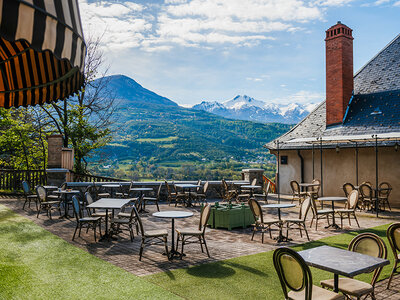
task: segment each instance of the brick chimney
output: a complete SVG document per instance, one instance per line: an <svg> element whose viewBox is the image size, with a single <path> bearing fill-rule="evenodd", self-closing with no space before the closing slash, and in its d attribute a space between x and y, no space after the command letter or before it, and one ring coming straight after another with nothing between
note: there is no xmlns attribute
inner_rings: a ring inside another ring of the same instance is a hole
<svg viewBox="0 0 400 300"><path fill-rule="evenodd" d="M326 122L327 126L342 123L346 109L352 95L353 87L353 44L352 29L343 24L339 21L337 24L329 28L326 32L326 108Z"/></svg>

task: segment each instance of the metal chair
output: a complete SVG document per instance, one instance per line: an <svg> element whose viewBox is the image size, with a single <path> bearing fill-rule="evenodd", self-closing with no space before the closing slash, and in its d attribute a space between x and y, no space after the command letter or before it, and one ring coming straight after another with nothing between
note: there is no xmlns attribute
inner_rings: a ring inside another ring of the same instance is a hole
<svg viewBox="0 0 400 300"><path fill-rule="evenodd" d="M160 183L159 187L156 194L156 197L143 197L142 202L143 200L143 207L144 211L146 208L146 204L147 202L151 202L155 203L156 207L157 207L157 211L160 211L158 203L160 198L162 186L162 183Z"/></svg>
<svg viewBox="0 0 400 300"><path fill-rule="evenodd" d="M379 207L383 206L383 210L385 210L386 205L386 203L390 211L391 209L389 201L389 196L392 190L392 186L387 182L383 182L379 184L378 191L378 195Z"/></svg>
<svg viewBox="0 0 400 300"><path fill-rule="evenodd" d="M351 217L352 215L359 228L360 226L357 219L355 211L356 211L358 201L359 197L359 194L357 190L352 190L347 197L348 198L345 209L339 209L335 210L335 213L339 214L341 221L341 228L343 228L343 219L347 218L349 221L349 225L351 226Z"/></svg>
<svg viewBox="0 0 400 300"><path fill-rule="evenodd" d="M264 203L268 203L268 195L270 186L270 182L267 182L269 183L263 185L263 188L262 193L257 193L253 194L253 196L256 200L260 198L266 202Z"/></svg>
<svg viewBox="0 0 400 300"><path fill-rule="evenodd" d="M348 247L348 250L372 256L387 259L387 251L385 243L380 237L375 234L366 232L358 235L351 241ZM347 297L353 296L359 299L363 296L371 296L372 299L375 299L374 290L375 285L383 267L381 267L374 270L371 282L370 284L353 278L339 278L339 291L343 293ZM334 279L320 281L322 287L334 289Z"/></svg>
<svg viewBox="0 0 400 300"><path fill-rule="evenodd" d="M97 241L96 236L96 229L97 225L99 227L100 237L102 236L101 231L101 217L83 217L83 214L80 203L76 195L75 194L72 198L72 204L74 213L76 220L76 227L73 235L72 240L74 240L76 233L79 227L79 232L78 236L80 237L82 227L86 225L88 231L91 227L92 228L94 233L94 237L95 241Z"/></svg>
<svg viewBox="0 0 400 300"><path fill-rule="evenodd" d="M368 183L364 183L359 186L359 191L361 194L361 199L363 208L369 210L374 206L376 201L376 197L373 197L373 191L371 185L368 184Z"/></svg>
<svg viewBox="0 0 400 300"><path fill-rule="evenodd" d="M387 237L389 241L390 246L392 250L394 258L394 263L392 271L388 282L387 289L389 289L393 276L397 271L398 265L399 262L400 264L400 223L392 223L387 230Z"/></svg>
<svg viewBox="0 0 400 300"><path fill-rule="evenodd" d="M205 238L205 232L210 214L211 206L210 204L206 204L202 209L200 216L199 224L197 228L188 228L176 229L177 235L176 251L178 251L179 240L181 243L181 253L180 258L182 259L184 247L185 244L199 243L201 247L201 250L204 254L203 246L204 244L208 257L210 257Z"/></svg>
<svg viewBox="0 0 400 300"><path fill-rule="evenodd" d="M61 202L59 201L48 201L46 191L43 186L37 186L36 189L38 205L37 219L42 209L46 211L47 217L48 215L50 219L52 219L51 212L54 209L58 209L61 217L61 210L60 206Z"/></svg>
<svg viewBox="0 0 400 300"><path fill-rule="evenodd" d="M107 215L105 211L95 210L97 209L91 209L87 207L87 205L93 204L94 200L92 196L89 192L86 192L85 195L86 204L86 209L88 213L88 216L93 217L100 217L105 219ZM109 212L108 215L109 219L111 216L111 212Z"/></svg>
<svg viewBox="0 0 400 300"><path fill-rule="evenodd" d="M302 257L295 251L286 247L282 247L275 250L273 254L273 260L274 266L279 278L285 299L297 300L303 299L307 300L316 299L326 300L327 299L345 299L344 296L322 288L317 286L313 285L312 275L310 269L307 265Z"/></svg>
<svg viewBox="0 0 400 300"><path fill-rule="evenodd" d="M118 234L119 233L123 230L125 230L129 231L131 242L133 242L134 237L133 228L134 224L138 235L139 228L138 230L138 224L134 210L132 208L129 218L119 218L121 217L111 219L111 227L114 233Z"/></svg>
<svg viewBox="0 0 400 300"><path fill-rule="evenodd" d="M311 208L313 213L313 217L310 224L310 228L312 225L315 218L316 222L316 229L317 231L318 221L320 219L326 218L329 226L329 217L330 215L333 219L334 217L334 211L331 209L324 209L318 210L317 206L315 202L316 201L312 196L311 198Z"/></svg>
<svg viewBox="0 0 400 300"><path fill-rule="evenodd" d="M290 186L292 190L292 204L293 202L294 201L298 201L300 205L307 195L307 193L305 192L301 192L300 187L297 181L294 180L290 182Z"/></svg>
<svg viewBox="0 0 400 300"><path fill-rule="evenodd" d="M354 190L355 190L355 186L354 188L353 184L349 183L345 183L342 188L343 188L344 193L346 197L348 197L350 193Z"/></svg>
<svg viewBox="0 0 400 300"><path fill-rule="evenodd" d="M36 208L37 210L38 208L38 199L37 195L33 194L32 194L31 190L27 181L23 181L22 184L23 191L25 199L23 206L23 211L27 202L30 209L31 201L35 202Z"/></svg>
<svg viewBox="0 0 400 300"><path fill-rule="evenodd" d="M249 205L255 219L255 223L251 225L253 226L253 231L252 235L251 240L253 240L254 236L257 231L261 231L262 235L262 244L264 241L264 234L267 229L268 229L270 237L271 238L272 238L271 229L271 225L275 225L279 227L281 226L281 221L277 219L270 219L266 220L264 219L262 210L260 204L254 199L250 199L248 202Z"/></svg>
<svg viewBox="0 0 400 300"><path fill-rule="evenodd" d="M302 238L302 230L303 228L305 232L308 240L310 240L308 234L305 223L308 212L311 206L311 197L309 196L302 202L299 213L299 218L297 219L286 219L282 220L284 225L285 223L286 225L286 236L288 239L288 234L289 230L293 225L298 227L300 231L300 235Z"/></svg>

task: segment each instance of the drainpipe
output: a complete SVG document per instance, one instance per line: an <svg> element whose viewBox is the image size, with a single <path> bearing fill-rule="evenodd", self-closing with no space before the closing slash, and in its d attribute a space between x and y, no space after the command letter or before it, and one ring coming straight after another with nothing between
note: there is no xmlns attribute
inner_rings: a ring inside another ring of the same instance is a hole
<svg viewBox="0 0 400 300"><path fill-rule="evenodd" d="M301 181L302 183L305 182L304 179L304 160L301 154L300 150L297 150L297 154L300 159L301 173Z"/></svg>

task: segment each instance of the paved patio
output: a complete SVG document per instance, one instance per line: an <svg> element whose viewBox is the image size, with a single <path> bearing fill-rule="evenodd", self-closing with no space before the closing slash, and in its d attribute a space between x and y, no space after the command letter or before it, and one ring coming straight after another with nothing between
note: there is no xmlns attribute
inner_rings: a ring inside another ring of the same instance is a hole
<svg viewBox="0 0 400 300"><path fill-rule="evenodd" d="M71 240L75 226L75 219L59 219L56 212L52 221L43 214L36 218L36 212L32 209L22 210L23 200L4 196L0 198L0 203L5 205L56 235L76 246L127 271L139 276L147 275L221 260L273 250L278 246L275 240L271 240L266 233L264 244L261 243L261 234L256 234L254 241L251 241L251 228L238 228L230 231L223 229L214 229L208 228L206 232L206 238L211 257L209 259L206 254L201 252L199 244L185 245L186 256L181 260L168 261L166 257L162 255L163 246L152 246L145 248L142 261L137 260L140 246L140 240L137 236L132 243L127 232L119 235L117 240L109 242L94 242L92 231L82 231L82 236ZM384 213L377 219L372 213L357 213L361 229L373 227L400 220L400 211L396 210L389 213ZM343 230L325 229L326 220L320 220L317 232L314 225L308 231L311 240L317 240L325 237L343 233L359 228L353 221L351 228L345 219ZM153 217L152 213L156 211L154 206L146 206L149 212L142 215L145 228L150 229L165 228L169 230L169 239L171 235L171 221ZM194 212L194 216L186 219L179 219L175 221L176 228L182 227L197 226L199 219L200 207L188 208L168 206L167 204L160 204L160 210L182 210ZM391 290L386 290L386 280L379 283L376 289L380 299L400 299L400 275L394 278ZM280 243L279 246L300 244L307 241L305 235L301 238L298 230L292 230L289 235L293 240L289 243ZM299 207L282 210L282 218L298 216ZM275 208L264 212L277 218L277 212ZM274 229L272 233L273 237L278 236L278 230ZM307 220L307 226L311 222L311 215L310 211ZM275 203L275 197L271 195L269 203ZM287 199L282 199L282 202L287 202Z"/></svg>

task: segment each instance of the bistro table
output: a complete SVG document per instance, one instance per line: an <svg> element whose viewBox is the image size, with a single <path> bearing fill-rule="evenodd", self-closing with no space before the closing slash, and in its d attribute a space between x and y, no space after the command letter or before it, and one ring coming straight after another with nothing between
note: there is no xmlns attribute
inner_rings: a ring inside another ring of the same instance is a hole
<svg viewBox="0 0 400 300"><path fill-rule="evenodd" d="M121 209L131 201L135 200L133 199L109 198L101 198L95 202L92 203L87 206L88 208L99 209L105 209L106 211L105 216L106 214L105 221L106 232L105 234L101 239L101 240L105 240L106 238L109 242L110 240L112 235L108 227L108 210L111 209L112 211L112 215L114 215L114 209Z"/></svg>
<svg viewBox="0 0 400 300"><path fill-rule="evenodd" d="M308 191L309 188L316 187L320 186L320 183L299 183L299 186L304 189L305 187L306 191Z"/></svg>
<svg viewBox="0 0 400 300"><path fill-rule="evenodd" d="M120 188L120 185L118 184L103 184L102 187L110 189L110 195L111 197L115 195L115 189Z"/></svg>
<svg viewBox="0 0 400 300"><path fill-rule="evenodd" d="M175 226L174 221L175 219L191 217L193 216L193 212L181 211L163 211L161 212L157 212L153 213L153 216L159 218L168 218L172 219L172 234L171 249L169 253L169 259L171 260L175 258L176 257L180 257L181 255L175 248L175 243L174 239L175 231ZM186 254L182 254L183 256Z"/></svg>
<svg viewBox="0 0 400 300"><path fill-rule="evenodd" d="M248 189L250 190L250 197L253 197L254 190L257 189L261 189L262 187L258 185L242 185L241 188Z"/></svg>
<svg viewBox="0 0 400 300"><path fill-rule="evenodd" d="M279 228L279 235L276 239L278 243L282 242L286 242L292 240L282 235L282 226L283 226L281 221L281 208L289 208L297 206L294 204L265 204L260 207L267 208L277 208L278 210Z"/></svg>
<svg viewBox="0 0 400 300"><path fill-rule="evenodd" d="M46 190L54 190L59 189L57 188L59 187L50 185L46 185L42 187Z"/></svg>
<svg viewBox="0 0 400 300"><path fill-rule="evenodd" d="M186 195L185 189L189 190L187 191L188 195L188 199L187 206L190 207L192 203L191 202L191 195L190 190L196 188L200 188L201 186L202 185L192 184L175 184L175 186L181 188Z"/></svg>
<svg viewBox="0 0 400 300"><path fill-rule="evenodd" d="M332 224L329 225L324 228L334 227L336 229L340 229L340 226L337 225L335 221L335 212L334 203L337 202L343 202L347 201L347 198L345 197L321 197L316 200L323 202L326 201L331 201L332 205L333 216L333 220Z"/></svg>
<svg viewBox="0 0 400 300"><path fill-rule="evenodd" d="M151 191L153 191L153 188L150 188L141 187L137 188L131 188L130 191L140 192L139 202L138 205L138 212L145 212L147 213L149 211L144 210L143 205L143 200L144 192Z"/></svg>
<svg viewBox="0 0 400 300"><path fill-rule="evenodd" d="M390 260L375 257L359 253L325 245L298 252L309 266L313 267L334 273L334 291L339 292L339 275L349 277L353 277L360 274L370 272L375 269L389 264Z"/></svg>
<svg viewBox="0 0 400 300"><path fill-rule="evenodd" d="M69 218L68 213L67 207L68 195L70 195L79 194L80 192L79 190L65 189L66 190L59 189L52 192L55 194L60 194L63 199L64 209L64 215L59 218Z"/></svg>

